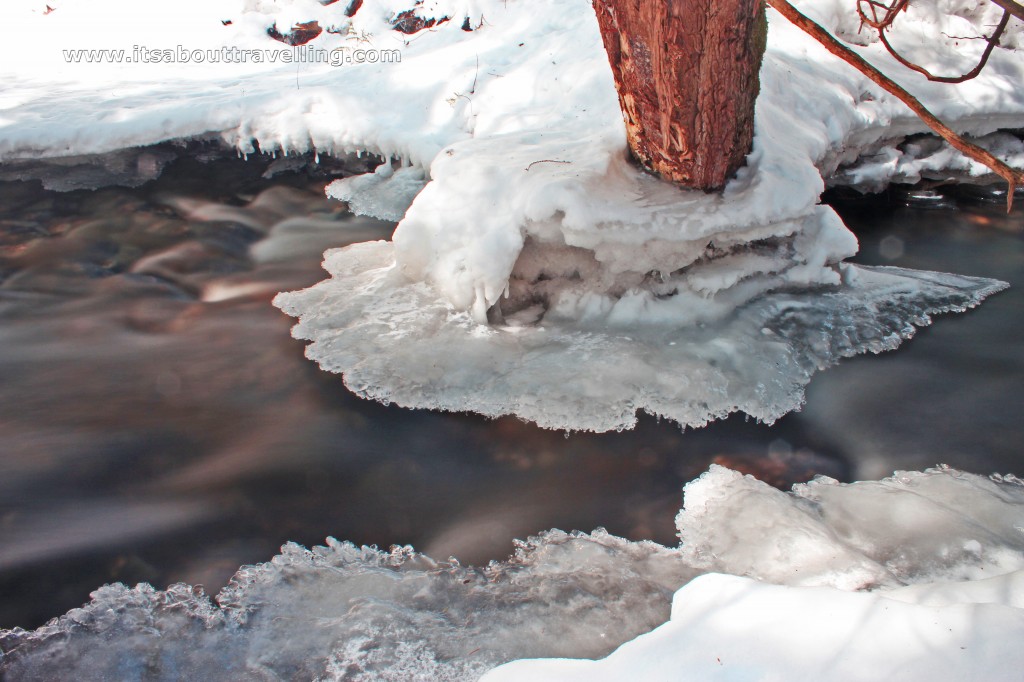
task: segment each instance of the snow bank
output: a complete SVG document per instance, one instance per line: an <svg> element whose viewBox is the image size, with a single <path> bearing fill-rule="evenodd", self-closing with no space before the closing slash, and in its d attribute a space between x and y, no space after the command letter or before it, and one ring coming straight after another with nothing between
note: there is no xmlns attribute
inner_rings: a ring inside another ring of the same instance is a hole
<svg viewBox="0 0 1024 682"><path fill-rule="evenodd" d="M525 661L507 664L481 678L482 682L522 681L597 682L636 679L650 682L694 680L872 681L886 679L931 681L975 679L982 670L986 679L1015 680L1024 661L1018 641L1024 630L1024 609L985 601L993 595L1021 597L1023 572L990 580L982 596L963 595L957 585L937 587L934 594L949 598L940 606L920 604L899 593L849 593L827 588L796 588L762 584L747 578L710 574L696 579L675 594L670 622L620 647L614 654L600 661Z"/></svg>
<svg viewBox="0 0 1024 682"><path fill-rule="evenodd" d="M270 563L242 568L213 602L198 588L178 584L160 592L148 586L106 585L93 594L93 601L34 631L0 631L0 673L12 679L184 679L459 680L628 679L857 679L960 680L982 669L993 679L1013 679L1024 660L1018 646L1024 623L1024 485L1012 476L987 478L945 468L899 473L887 480L844 485L822 478L786 494L752 478L716 466L685 488L685 507L678 517L682 546L677 549L619 539L602 531L586 534L549 531L520 544L511 560L479 568L432 560L405 547L386 552L334 541L310 551L289 543ZM555 659L508 663L524 657Z"/></svg>
<svg viewBox="0 0 1024 682"><path fill-rule="evenodd" d="M557 428L603 430L630 427L639 409L697 426L738 408L768 421L799 405L810 371L853 353L893 347L933 313L970 307L999 287L992 281L841 269L839 262L856 252L856 241L830 209L817 204L826 176L868 187L950 169L972 177L979 169L945 149L912 150L899 142L925 129L906 109L773 13L761 81L754 146L747 165L720 195L686 192L659 182L628 163L621 114L589 0L516 0L366 0L361 6L305 0L189 1L166 11L126 0L70 0L48 13L35 1L19 0L0 8L0 22L20 29L0 46L0 71L9 85L0 98L0 160L106 152L181 137L215 135L244 153L371 152L386 160L376 174L338 181L328 191L364 213L401 221L392 243L333 253L329 266L339 280L312 293L281 295L278 304L302 320L296 335L314 341L307 354L363 395L404 405L514 414ZM983 77L956 87L924 83L869 44L867 52L955 127L976 136L1024 127L1024 58L1013 50L997 49ZM937 68L952 68L935 35L970 35L991 22L991 11L967 1L949 4L951 16L915 9L907 31L913 57ZM796 307L815 317L842 317L839 330L823 343L842 352L805 352L810 329L792 339L771 336L786 320L771 313ZM855 38L845 1L811 0L804 7L842 35ZM124 49L133 62L68 64L63 49ZM303 47L289 48L269 37L314 20L321 33ZM225 48L261 54L242 63L193 59ZM1018 140L1002 133L989 141L1012 162L1021 162ZM455 347L463 362L431 370L420 361ZM884 313L843 317L836 309L886 308ZM566 401L556 382L569 377L580 391ZM902 308L879 302L885 287L898 291ZM621 367L609 381L585 379L611 367ZM790 369L767 376L780 353ZM509 348L529 351L517 361L504 358ZM1016 22L1006 38L1013 45L1022 32ZM164 48L170 58L153 64L153 51ZM314 50L341 65L315 61ZM869 339L881 327L884 341Z"/></svg>
<svg viewBox="0 0 1024 682"><path fill-rule="evenodd" d="M1016 679L1024 659L1018 643L1024 627L1024 487L1015 476L984 478L946 468L897 473L892 478L844 485L823 477L784 493L740 473L714 465L703 477L685 486L685 507L677 518L683 560L695 568L716 571L694 579L675 593L670 622L624 645L602 660L531 660L507 664L482 677L483 682L511 680L673 680L972 680L981 669L991 679Z"/></svg>

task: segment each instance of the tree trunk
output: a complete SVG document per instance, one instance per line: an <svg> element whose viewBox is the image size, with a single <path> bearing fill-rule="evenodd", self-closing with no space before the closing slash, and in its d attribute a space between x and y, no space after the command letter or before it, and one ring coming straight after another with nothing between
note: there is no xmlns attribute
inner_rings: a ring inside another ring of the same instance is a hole
<svg viewBox="0 0 1024 682"><path fill-rule="evenodd" d="M681 186L709 191L720 189L743 164L753 139L754 105L759 89L758 75L768 33L763 0L593 0L603 40L611 64L632 154L644 167Z"/></svg>

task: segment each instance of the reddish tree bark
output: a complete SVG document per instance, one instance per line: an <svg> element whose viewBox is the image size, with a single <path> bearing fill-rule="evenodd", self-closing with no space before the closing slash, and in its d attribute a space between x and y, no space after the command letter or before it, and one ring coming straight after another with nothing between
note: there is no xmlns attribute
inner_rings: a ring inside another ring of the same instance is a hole
<svg viewBox="0 0 1024 682"><path fill-rule="evenodd" d="M754 105L759 89L758 75L766 41L767 29L763 0L593 0L603 40L612 67L632 154L644 166L671 182L708 191L720 189L744 162L753 138Z"/></svg>

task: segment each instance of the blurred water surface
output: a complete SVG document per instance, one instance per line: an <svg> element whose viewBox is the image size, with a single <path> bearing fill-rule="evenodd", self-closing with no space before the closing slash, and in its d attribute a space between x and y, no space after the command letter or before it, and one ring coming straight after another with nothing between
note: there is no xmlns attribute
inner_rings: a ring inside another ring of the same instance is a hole
<svg viewBox="0 0 1024 682"><path fill-rule="evenodd" d="M389 237L394 224L354 217L321 191L330 176L353 171L343 164L289 162L285 171L267 178L270 159L197 158L193 153L169 162L161 176L138 187L52 192L36 181L0 181L0 627L33 627L87 600L90 590L110 581L202 584L215 593L241 564L268 560L285 540L319 544L327 535L379 546L410 543L429 554L479 563L509 555L513 540L551 527L588 530L600 525L617 534L675 544L673 518L681 503L681 485L718 461L783 487L820 473L847 480L943 462L971 471L1024 473L1020 448L1024 354L1017 340L1024 332L1024 214L966 198L954 209L894 208L890 200L838 204L862 240L861 261L1002 278L1014 286L975 311L941 320L894 354L850 360L814 378L805 410L768 427L737 416L694 432L644 417L632 433L555 434L518 421L405 410L359 400L302 356L302 344L288 336L292 321L269 304L275 292L307 286L321 279L320 255L326 247Z"/></svg>

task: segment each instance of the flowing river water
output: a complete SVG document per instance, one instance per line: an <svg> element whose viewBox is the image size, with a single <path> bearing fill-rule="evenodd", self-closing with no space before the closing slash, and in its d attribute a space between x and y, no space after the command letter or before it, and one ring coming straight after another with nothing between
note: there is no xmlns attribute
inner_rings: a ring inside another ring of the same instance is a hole
<svg viewBox="0 0 1024 682"><path fill-rule="evenodd" d="M190 153L171 161L160 177L138 187L54 192L34 181L0 180L0 627L34 627L87 600L90 591L109 581L202 584L213 593L243 564L268 560L285 540L318 544L327 536L382 546L409 543L433 556L477 564L509 555L515 539L552 527L589 530L599 525L618 535L676 544L673 518L681 503L681 486L717 461L783 487L821 473L848 481L944 463L969 471L1024 473L1022 402L1024 375L1024 211L1011 213L983 193L960 191L955 201L931 202L895 192L869 200L837 199L837 207L862 241L858 261L1002 278L1013 286L967 314L943 317L895 353L852 359L812 379L805 408L769 427L737 416L693 432L644 416L633 432L596 435L552 433L518 421L400 409L360 400L303 357L302 343L289 337L292 321L270 305L275 292L308 286L323 277L319 264L324 248L389 236L395 225L353 216L322 193L331 176L354 170L345 164L291 162L273 176L269 158L246 160Z"/></svg>

